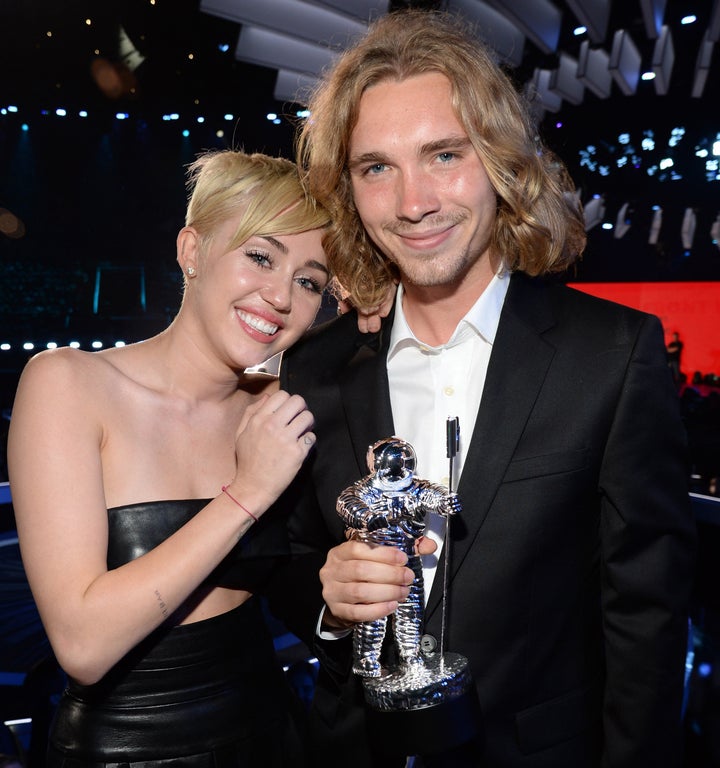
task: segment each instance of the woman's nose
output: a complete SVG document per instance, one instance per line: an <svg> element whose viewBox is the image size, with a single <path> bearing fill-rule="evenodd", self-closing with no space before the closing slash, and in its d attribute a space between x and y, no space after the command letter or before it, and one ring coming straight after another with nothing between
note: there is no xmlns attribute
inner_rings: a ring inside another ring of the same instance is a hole
<svg viewBox="0 0 720 768"><path fill-rule="evenodd" d="M289 311L291 306L292 284L292 280L276 275L268 282L261 292L262 298L274 308L279 311Z"/></svg>

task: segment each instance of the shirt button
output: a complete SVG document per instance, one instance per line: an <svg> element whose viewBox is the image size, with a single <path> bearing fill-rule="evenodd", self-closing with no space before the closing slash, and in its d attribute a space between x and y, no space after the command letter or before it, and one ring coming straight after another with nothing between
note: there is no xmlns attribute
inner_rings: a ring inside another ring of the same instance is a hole
<svg viewBox="0 0 720 768"><path fill-rule="evenodd" d="M454 387L450 386L446 386L443 391L446 396L450 396L454 395Z"/></svg>

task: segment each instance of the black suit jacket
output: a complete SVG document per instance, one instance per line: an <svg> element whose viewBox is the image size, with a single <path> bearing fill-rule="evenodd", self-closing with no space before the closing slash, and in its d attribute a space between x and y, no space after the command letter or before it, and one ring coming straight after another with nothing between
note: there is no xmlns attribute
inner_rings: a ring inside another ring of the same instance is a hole
<svg viewBox="0 0 720 768"><path fill-rule="evenodd" d="M485 757L477 765L532 768L676 766L680 763L682 691L696 531L689 505L685 434L667 364L661 324L655 317L561 286L515 273L502 311L477 418L458 488L464 511L453 523L447 648L469 658L484 714ZM359 335L354 314L322 326L284 356L281 386L304 396L316 418L317 448L289 494L296 506L290 529L298 553L316 553L345 539L334 505L340 491L367 473L365 450L374 441L394 434L385 363L392 317L378 334ZM357 682L349 676L348 643L316 645L327 666L317 689L316 710L325 758L319 752L315 765L370 766L358 708ZM426 612L426 632L439 637L441 582L434 581Z"/></svg>

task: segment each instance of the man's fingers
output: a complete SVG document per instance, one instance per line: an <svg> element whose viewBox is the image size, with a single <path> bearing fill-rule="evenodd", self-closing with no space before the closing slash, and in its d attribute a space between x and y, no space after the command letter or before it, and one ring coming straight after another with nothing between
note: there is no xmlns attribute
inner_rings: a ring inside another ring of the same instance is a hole
<svg viewBox="0 0 720 768"><path fill-rule="evenodd" d="M364 542L354 539L335 546L329 551L327 560L328 564L335 562L350 561L367 561L392 565L406 565L407 557L400 549L390 546L372 546Z"/></svg>
<svg viewBox="0 0 720 768"><path fill-rule="evenodd" d="M408 587L414 581L414 574L412 570L402 565L391 565L364 560L329 562L320 569L320 578L326 589L336 584L338 589L347 589L347 600L351 602L367 602L381 600L400 599L400 595L394 591L389 592L386 596L378 595L376 590L367 595L356 593L362 585L370 585L391 590Z"/></svg>
<svg viewBox="0 0 720 768"><path fill-rule="evenodd" d="M382 603L375 603L370 605L358 604L337 604L332 609L333 615L345 622L356 623L376 620L384 617L392 613L398 608L398 601Z"/></svg>
<svg viewBox="0 0 720 768"><path fill-rule="evenodd" d="M372 547L363 542L349 541L332 549L324 566L320 571L324 601L334 616L346 622L360 622L378 619L393 612L401 601L407 599L414 576L413 571L405 565L407 556L394 547Z"/></svg>
<svg viewBox="0 0 720 768"><path fill-rule="evenodd" d="M437 543L432 539L422 535L416 542L416 548L417 554L424 556L425 555L429 555L433 553L437 550Z"/></svg>

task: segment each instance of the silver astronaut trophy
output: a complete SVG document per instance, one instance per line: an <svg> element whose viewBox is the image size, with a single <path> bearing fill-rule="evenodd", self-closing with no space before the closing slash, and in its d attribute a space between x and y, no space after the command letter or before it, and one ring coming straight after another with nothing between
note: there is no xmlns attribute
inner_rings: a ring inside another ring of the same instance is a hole
<svg viewBox="0 0 720 768"><path fill-rule="evenodd" d="M416 541L425 533L427 512L438 513L446 518L446 545L450 518L462 511L458 495L446 487L415 477L416 453L409 443L395 436L378 441L368 448L367 464L371 473L343 491L337 499L337 511L345 523L348 537L376 546L393 546L403 551L415 576L407 597L390 616L356 624L353 631L353 672L361 678L368 711L369 733L389 751L405 754L421 754L440 751L474 736L479 718L479 706L467 659L459 654L444 652L447 565L451 549L446 546L441 643L438 652L424 655L421 648L424 619L424 584L421 558L416 552ZM394 642L395 661L387 663L380 657L389 628ZM452 451L448 442L448 456L455 456L458 422L454 418L455 446Z"/></svg>

